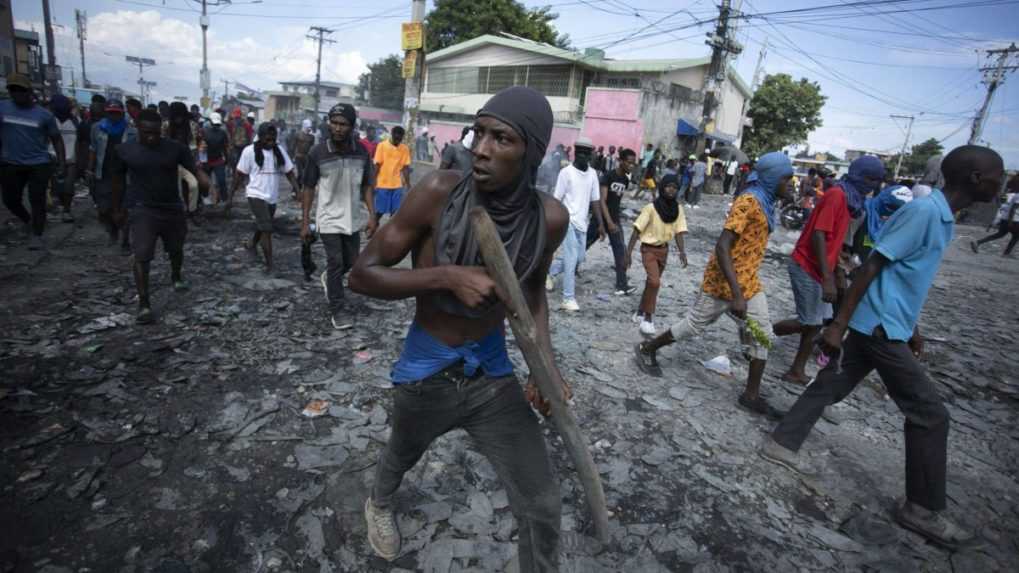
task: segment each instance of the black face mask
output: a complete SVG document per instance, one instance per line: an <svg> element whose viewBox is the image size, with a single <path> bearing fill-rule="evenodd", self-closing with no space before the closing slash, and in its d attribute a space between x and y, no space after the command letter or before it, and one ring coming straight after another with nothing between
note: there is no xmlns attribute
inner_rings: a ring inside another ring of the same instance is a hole
<svg viewBox="0 0 1019 573"><path fill-rule="evenodd" d="M582 171L586 171L590 164L590 159L591 155L589 151L581 152L579 150L575 152L576 156L574 162L574 166L578 169Z"/></svg>
<svg viewBox="0 0 1019 573"><path fill-rule="evenodd" d="M533 187L537 171L545 154L554 121L550 105L544 96L530 88L515 86L504 90L492 97L479 112L477 116L492 117L512 127L527 143L522 172L517 182L512 188L496 193L476 193L471 176L466 176L451 192L443 209L436 235L436 259L439 264L482 265L479 252L467 215L473 206L482 206L493 220L520 281L524 282L541 264L547 239L544 206L538 191ZM468 309L450 293L444 292L436 295L436 302L443 311L459 316L476 317L492 312L496 308Z"/></svg>

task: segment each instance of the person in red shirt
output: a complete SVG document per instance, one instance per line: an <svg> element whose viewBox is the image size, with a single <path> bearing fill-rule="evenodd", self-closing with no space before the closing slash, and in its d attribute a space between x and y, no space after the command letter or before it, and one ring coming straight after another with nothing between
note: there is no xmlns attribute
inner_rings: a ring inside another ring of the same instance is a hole
<svg viewBox="0 0 1019 573"><path fill-rule="evenodd" d="M799 333L801 337L797 353L790 368L782 377L786 381L803 384L810 381L804 369L811 352L813 343L824 321L832 316L832 304L836 299L837 293L835 277L835 270L844 239L851 219L845 192L839 185L834 185L818 198L797 243L788 266L796 308L797 317L774 323L773 328L775 336L785 336Z"/></svg>

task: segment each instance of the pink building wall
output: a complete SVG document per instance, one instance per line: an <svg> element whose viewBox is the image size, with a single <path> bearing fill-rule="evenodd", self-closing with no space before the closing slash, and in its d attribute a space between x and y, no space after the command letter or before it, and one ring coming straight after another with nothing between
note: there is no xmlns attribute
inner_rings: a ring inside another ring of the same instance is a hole
<svg viewBox="0 0 1019 573"><path fill-rule="evenodd" d="M588 87L586 96L585 115L582 134L593 142L596 147L603 146L607 149L609 146L622 147L639 150L643 139L644 127L640 115L642 92L638 90Z"/></svg>

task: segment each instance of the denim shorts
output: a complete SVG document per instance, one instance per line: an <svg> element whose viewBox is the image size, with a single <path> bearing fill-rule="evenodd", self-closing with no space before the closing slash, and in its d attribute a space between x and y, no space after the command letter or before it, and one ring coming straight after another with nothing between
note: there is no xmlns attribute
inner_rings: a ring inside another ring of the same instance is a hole
<svg viewBox="0 0 1019 573"><path fill-rule="evenodd" d="M822 301L822 285L811 276L795 260L789 259L788 269L796 307L797 319L800 324L806 326L821 326L825 320L832 317L832 306L828 303Z"/></svg>

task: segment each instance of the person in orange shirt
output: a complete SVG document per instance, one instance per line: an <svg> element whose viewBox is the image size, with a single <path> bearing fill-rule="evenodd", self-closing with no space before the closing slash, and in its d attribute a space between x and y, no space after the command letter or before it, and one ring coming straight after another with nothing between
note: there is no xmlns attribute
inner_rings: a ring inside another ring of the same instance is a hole
<svg viewBox="0 0 1019 573"><path fill-rule="evenodd" d="M379 143L375 151L374 157L376 186L374 201L377 222L381 222L382 216L386 214L395 214L401 203L405 189L409 188L410 165L411 161L409 148L402 143L405 133L404 127L396 126L391 131L390 140Z"/></svg>

